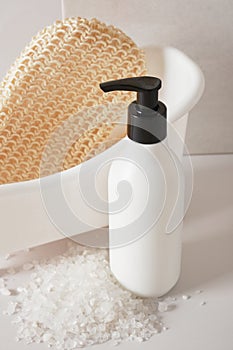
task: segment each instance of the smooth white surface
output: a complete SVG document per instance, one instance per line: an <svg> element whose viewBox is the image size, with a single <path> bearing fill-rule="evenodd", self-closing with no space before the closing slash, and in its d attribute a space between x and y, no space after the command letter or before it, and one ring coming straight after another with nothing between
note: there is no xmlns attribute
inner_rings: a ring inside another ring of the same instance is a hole
<svg viewBox="0 0 233 350"><path fill-rule="evenodd" d="M23 249L56 240L68 235L77 234L108 225L108 218L106 206L97 197L99 191L107 201L107 176L96 176L97 170L106 162L110 162L118 153L116 145L99 155L78 166L63 172L44 178L21 183L0 185L0 253L9 252L15 250ZM198 101L203 91L204 81L202 73L196 64L179 50L169 47L157 48L147 51L148 71L154 75L155 62L159 62L158 76L164 81L164 86L161 92L161 100L165 102L168 109L168 120L174 128L176 133L168 131L168 138L170 147L180 159L183 153L183 141L185 134L188 113ZM178 73L179 78L174 80ZM180 139L175 135L180 134ZM15 235L17 229L19 234ZM96 188L93 187L96 182Z"/></svg>
<svg viewBox="0 0 233 350"><path fill-rule="evenodd" d="M177 170L179 166L178 159L167 146L165 140L156 144L146 145L135 142L126 137L120 158L112 162L109 172L108 183L109 217L109 242L110 250L109 254L111 271L122 285L136 294L145 297L160 297L169 291L176 283L180 274L181 252L181 237L182 227L180 223L184 215L184 179L182 172ZM175 224L171 228L171 232L167 231L173 211L176 212Z"/></svg>
<svg viewBox="0 0 233 350"><path fill-rule="evenodd" d="M63 16L97 17L103 21L117 26L126 32L141 47L159 45L174 46L192 57L202 69L206 78L206 86L205 93L201 102L193 111L189 120L187 138L187 143L191 153L220 153L233 152L233 143L232 132L233 128L232 107L232 96L233 74L232 64L233 48L233 32L232 28L233 4L232 0L166 0L107 0L63 0Z"/></svg>
<svg viewBox="0 0 233 350"><path fill-rule="evenodd" d="M149 341L143 344L127 343L120 345L117 349L122 350L166 350L170 349L179 350L232 350L233 344L233 218L233 189L232 185L233 163L233 155L221 155L217 156L192 156L195 177L194 190L191 205L185 219L183 238L183 253L181 277L176 286L169 294L180 296L184 294L189 294L193 297L186 301L178 299L176 308L164 314L164 320L170 330L155 336ZM66 245L64 241L54 243L39 247L28 253L19 253L7 261L1 259L1 275L6 274L5 267L20 266L24 262L40 258L52 256L64 251ZM43 344L28 346L22 343L15 343L15 328L11 325L9 317L0 314L0 320L1 348L11 350L44 350L48 348ZM23 280L27 279L29 273L22 273L17 277L9 278L9 283L12 287L21 284ZM9 297L0 296L0 309L3 310L6 306ZM111 350L116 348L106 344L101 346L96 346L92 349ZM195 290L203 289L202 294L195 294ZM208 302L205 306L199 306L202 301Z"/></svg>

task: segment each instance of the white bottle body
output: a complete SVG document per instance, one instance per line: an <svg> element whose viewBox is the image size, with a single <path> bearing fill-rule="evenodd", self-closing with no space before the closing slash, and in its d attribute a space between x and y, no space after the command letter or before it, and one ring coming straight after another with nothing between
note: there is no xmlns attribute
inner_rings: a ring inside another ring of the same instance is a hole
<svg viewBox="0 0 233 350"><path fill-rule="evenodd" d="M122 151L118 158L113 160L109 171L108 184L109 218L109 245L110 265L112 272L120 283L135 294L145 297L158 297L169 291L176 283L180 275L181 255L181 238L183 207L183 179L177 163L177 159L164 142L151 145L146 145L135 142L126 137L122 145ZM167 233L169 221L176 205L175 217L172 233Z"/></svg>

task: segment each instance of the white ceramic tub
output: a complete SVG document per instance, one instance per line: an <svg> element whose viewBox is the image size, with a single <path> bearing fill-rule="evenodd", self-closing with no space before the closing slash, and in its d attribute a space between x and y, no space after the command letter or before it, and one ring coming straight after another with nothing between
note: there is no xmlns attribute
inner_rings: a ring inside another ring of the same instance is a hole
<svg viewBox="0 0 233 350"><path fill-rule="evenodd" d="M69 237L103 227L108 226L107 199L107 174L108 166L104 167L102 171L97 171L105 163L109 165L112 158L118 155L118 143L104 152L80 165L66 171L45 178L25 182L0 185L0 254L20 250L61 239L65 236ZM163 85L159 98L168 106L168 120L184 141L189 113L201 97L204 87L204 80L202 72L196 64L183 53L173 47L156 47L152 48L145 48L148 74L161 78ZM169 144L180 160L183 154L183 142L177 142L177 137L168 134ZM96 193L101 196L101 201L95 200ZM92 199L95 205L91 205ZM95 191L90 190L95 187Z"/></svg>

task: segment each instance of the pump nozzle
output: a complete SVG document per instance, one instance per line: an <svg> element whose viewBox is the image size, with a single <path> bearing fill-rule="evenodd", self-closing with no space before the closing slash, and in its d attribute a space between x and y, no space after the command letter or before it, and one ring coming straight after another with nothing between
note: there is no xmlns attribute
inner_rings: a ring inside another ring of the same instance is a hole
<svg viewBox="0 0 233 350"><path fill-rule="evenodd" d="M147 76L143 76L141 77L135 77L105 82L100 84L100 88L105 92L116 91L116 90L133 91L137 92L137 100L131 103L128 108L128 118L127 133L129 138L137 142L145 144L151 144L160 142L165 139L167 134L166 115L166 107L162 102L158 101L158 91L161 87L161 80L155 77Z"/></svg>
<svg viewBox="0 0 233 350"><path fill-rule="evenodd" d="M156 109L158 102L158 91L161 87L161 80L155 77L147 76L143 76L141 77L136 77L117 80L110 81L100 84L100 88L105 92L115 91L116 90L133 91L137 92L137 104L147 107L151 109Z"/></svg>

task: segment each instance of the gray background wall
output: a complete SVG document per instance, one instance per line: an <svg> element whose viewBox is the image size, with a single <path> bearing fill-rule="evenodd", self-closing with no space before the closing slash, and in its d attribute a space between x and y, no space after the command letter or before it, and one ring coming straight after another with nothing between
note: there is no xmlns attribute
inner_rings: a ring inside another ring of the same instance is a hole
<svg viewBox="0 0 233 350"><path fill-rule="evenodd" d="M87 17L96 17L118 26L134 39L139 46L158 45L172 45L185 52L199 64L205 74L206 86L204 95L200 103L193 109L189 121L186 141L190 152L194 154L207 153L233 153L233 115L232 111L233 89L233 29L232 25L233 13L233 0L227 0L133 0L63 0L63 12L65 16L76 15ZM21 50L36 32L45 26L62 17L60 0L0 0L0 78L2 78L9 67Z"/></svg>

